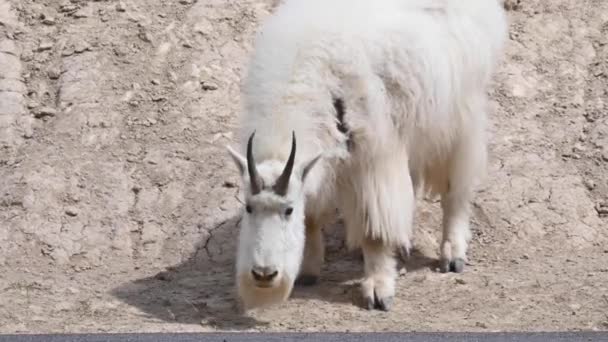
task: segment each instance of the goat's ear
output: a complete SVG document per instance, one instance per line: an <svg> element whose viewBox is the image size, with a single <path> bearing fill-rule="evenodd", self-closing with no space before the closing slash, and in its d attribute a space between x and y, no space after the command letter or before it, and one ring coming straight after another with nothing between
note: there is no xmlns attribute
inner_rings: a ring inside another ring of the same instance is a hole
<svg viewBox="0 0 608 342"><path fill-rule="evenodd" d="M301 175L301 181L304 182L306 178L310 171L322 157L324 153L319 153L317 156L309 160L303 164Z"/></svg>
<svg viewBox="0 0 608 342"><path fill-rule="evenodd" d="M244 157L229 146L225 146L228 151L231 157L238 168L241 175L242 177L247 169L247 162L245 157Z"/></svg>

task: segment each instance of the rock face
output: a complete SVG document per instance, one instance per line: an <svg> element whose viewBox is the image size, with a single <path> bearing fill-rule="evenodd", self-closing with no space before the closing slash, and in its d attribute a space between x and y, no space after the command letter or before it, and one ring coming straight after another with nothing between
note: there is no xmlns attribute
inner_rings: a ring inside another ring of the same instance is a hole
<svg viewBox="0 0 608 342"><path fill-rule="evenodd" d="M318 287L297 290L288 304L244 318L234 314L232 263L241 205L238 176L223 147L233 140L239 101L239 87L254 33L260 21L273 10L276 0L126 1L0 1L0 299L0 332L197 331L246 329L263 330L522 330L605 329L607 271L608 113L608 1L506 0L512 22L508 50L491 90L490 163L487 180L476 199L470 271L454 280L434 272L441 218L437 203L421 200L417 217L416 250L405 266L393 312L385 316L375 316L351 304L358 290L349 283L361 275L361 260L342 249L341 230L329 232L327 262Z"/></svg>
<svg viewBox="0 0 608 342"><path fill-rule="evenodd" d="M0 122L0 147L6 155L5 163L10 159L16 148L22 144L25 136L31 135L31 123L27 114L25 102L26 90L26 86L23 82L22 74L23 70L22 64L20 59L21 51L19 44L16 42L15 31L19 29L19 23L17 22L15 13L10 8L9 4L5 2L0 2Z"/></svg>

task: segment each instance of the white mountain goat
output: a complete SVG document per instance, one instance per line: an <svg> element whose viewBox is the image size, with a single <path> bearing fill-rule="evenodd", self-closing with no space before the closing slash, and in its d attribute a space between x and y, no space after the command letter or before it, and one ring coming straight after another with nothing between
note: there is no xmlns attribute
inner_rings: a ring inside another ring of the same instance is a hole
<svg viewBox="0 0 608 342"><path fill-rule="evenodd" d="M500 0L288 0L265 23L257 38L242 96L243 106L240 130L242 153L227 147L241 173L245 191L246 210L241 221L236 269L238 293L245 310L281 302L288 298L295 282L311 285L317 281L324 258L324 246L321 228L334 220L337 207L344 218L348 247L363 249L365 276L360 288L369 309L389 310L395 293L396 269L395 250L409 250L416 193L422 191L441 195L443 222L440 268L443 272L463 272L470 237L469 222L470 202L486 163L486 89L503 51L507 30L507 20Z"/></svg>

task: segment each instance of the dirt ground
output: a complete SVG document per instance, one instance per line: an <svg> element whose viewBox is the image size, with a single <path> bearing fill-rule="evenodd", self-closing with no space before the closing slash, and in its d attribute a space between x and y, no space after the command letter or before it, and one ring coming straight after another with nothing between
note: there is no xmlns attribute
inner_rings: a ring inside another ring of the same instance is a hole
<svg viewBox="0 0 608 342"><path fill-rule="evenodd" d="M88 1L80 0L0 0L0 333L29 332L120 332L249 330L258 331L383 331L608 330L608 39L608 0L524 0L508 14L512 20L507 52L491 90L491 159L488 177L475 202L471 264L462 275L436 273L440 216L437 202L421 201L417 215L416 252L401 273L392 312L367 311L353 304L363 267L356 254L344 250L339 230L330 236L327 260L319 286L297 289L288 303L243 317L235 314L232 276L239 207L239 178L223 146L233 142L239 99L239 87L255 30L276 4L271 0Z"/></svg>

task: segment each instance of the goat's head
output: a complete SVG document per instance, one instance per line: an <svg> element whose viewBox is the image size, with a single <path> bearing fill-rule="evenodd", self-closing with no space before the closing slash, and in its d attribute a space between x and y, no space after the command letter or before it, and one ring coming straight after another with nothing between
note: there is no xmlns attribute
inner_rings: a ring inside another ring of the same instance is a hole
<svg viewBox="0 0 608 342"><path fill-rule="evenodd" d="M237 255L236 276L238 292L245 309L263 306L283 301L289 297L302 262L305 240L305 228L304 219L305 207L304 182L309 172L319 159L319 155L300 164L295 163L296 147L295 133L292 134L291 152L287 161L268 160L258 164L255 161L252 148L255 131L248 139L246 158L229 147L228 149L241 174L245 192L245 210L241 222Z"/></svg>

